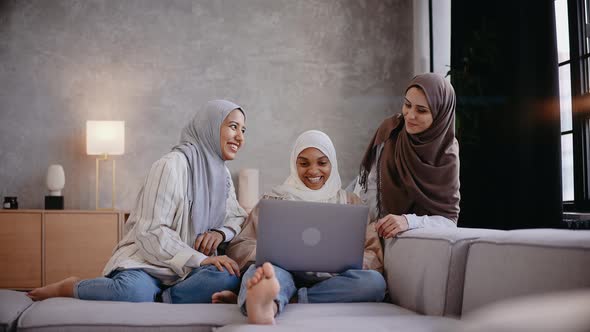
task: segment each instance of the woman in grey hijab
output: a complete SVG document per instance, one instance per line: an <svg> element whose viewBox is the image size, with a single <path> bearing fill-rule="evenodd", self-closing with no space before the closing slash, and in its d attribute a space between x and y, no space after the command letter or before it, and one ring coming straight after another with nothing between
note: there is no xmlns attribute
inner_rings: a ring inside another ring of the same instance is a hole
<svg viewBox="0 0 590 332"><path fill-rule="evenodd" d="M382 238L390 238L409 229L428 227L455 227L458 220L460 196L459 189L459 147L455 135L455 92L450 82L440 75L432 73L415 76L406 89L402 112L384 120L376 132L367 149L361 164L359 179L354 190L369 207L378 233Z"/></svg>
<svg viewBox="0 0 590 332"><path fill-rule="evenodd" d="M180 144L152 165L150 172L140 192L134 209L125 225L126 235L119 243L103 271L104 277L86 280L71 277L29 292L28 296L34 300L41 300L52 297L71 297L90 300L145 302L160 301L168 303L209 303L213 293L225 290L236 290L239 286L239 268L233 260L226 256L218 256L216 248L220 243L229 241L238 233L247 214L238 204L230 174L225 164L226 160L233 160L244 141L245 125L245 113L240 106L225 100L209 101L205 106L182 131Z"/></svg>

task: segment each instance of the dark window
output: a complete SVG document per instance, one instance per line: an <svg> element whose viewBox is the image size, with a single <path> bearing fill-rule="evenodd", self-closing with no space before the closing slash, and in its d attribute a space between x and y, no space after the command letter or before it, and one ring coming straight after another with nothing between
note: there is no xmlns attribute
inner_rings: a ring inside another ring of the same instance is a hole
<svg viewBox="0 0 590 332"><path fill-rule="evenodd" d="M590 211L590 190L588 178L589 172L588 158L589 154L590 102L590 87L589 83L590 61L589 17L588 12L590 0L554 0L555 5L559 75L561 127L562 171L562 186L564 210L569 211Z"/></svg>

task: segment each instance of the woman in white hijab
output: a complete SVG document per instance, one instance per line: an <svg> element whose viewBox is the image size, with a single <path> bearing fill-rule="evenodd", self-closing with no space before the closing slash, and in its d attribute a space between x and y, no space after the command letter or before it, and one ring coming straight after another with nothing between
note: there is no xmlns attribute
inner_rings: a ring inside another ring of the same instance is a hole
<svg viewBox="0 0 590 332"><path fill-rule="evenodd" d="M247 315L249 323L260 324L273 324L275 316L279 314L289 302L309 303L336 302L374 302L383 300L385 293L385 282L381 273L383 265L383 251L373 224L367 226L363 270L349 270L339 274L315 273L292 273L267 263L257 269L253 264L256 254L256 231L258 220L258 209L254 209L246 221L241 233L228 245L227 254L237 262L241 269L246 269L238 298L228 291L214 294L214 302L228 302L237 301L243 313ZM354 194L348 193L341 189L341 180L339 176L335 149L330 139L325 133L315 130L310 130L300 135L293 148L290 160L290 175L284 183L274 188L271 193L262 197L267 199L296 200L345 204L360 204L360 199Z"/></svg>
<svg viewBox="0 0 590 332"><path fill-rule="evenodd" d="M103 271L104 277L86 280L72 277L32 291L27 295L34 300L41 300L52 297L72 297L88 300L150 302L158 300L169 303L196 303L211 302L211 294L224 290L235 290L239 285L239 269L235 261L226 256L216 256L216 248L222 242L227 242L240 232L242 223L247 215L237 202L233 185L225 161L234 159L240 147L244 144L245 114L240 106L225 100L215 100L207 103L202 111L198 112L182 131L180 144L152 165L150 172L138 196L137 203L126 224L126 235L118 245Z"/></svg>

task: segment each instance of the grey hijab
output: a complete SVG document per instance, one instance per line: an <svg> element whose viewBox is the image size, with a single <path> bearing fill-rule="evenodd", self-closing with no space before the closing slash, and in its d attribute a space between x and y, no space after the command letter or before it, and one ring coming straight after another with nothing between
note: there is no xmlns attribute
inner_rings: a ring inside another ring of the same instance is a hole
<svg viewBox="0 0 590 332"><path fill-rule="evenodd" d="M222 157L222 152L220 144L220 129L223 122L230 112L236 109L240 109L245 114L242 108L238 105L226 100L214 100L208 102L203 109L195 115L191 122L182 130L180 144L174 147L173 150L182 152L187 158L189 167L189 180L187 193L190 204L190 215L194 230L197 235L205 232L210 229L222 227L226 214L226 203L231 180L227 171L225 163Z"/></svg>

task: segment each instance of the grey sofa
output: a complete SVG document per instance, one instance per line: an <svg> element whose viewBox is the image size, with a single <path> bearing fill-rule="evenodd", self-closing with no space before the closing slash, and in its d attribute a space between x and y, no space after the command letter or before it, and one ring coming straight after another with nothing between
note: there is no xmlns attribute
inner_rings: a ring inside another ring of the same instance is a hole
<svg viewBox="0 0 590 332"><path fill-rule="evenodd" d="M577 231L549 229L505 231L466 228L448 229L415 229L385 242L385 274L392 303L291 304L277 320L277 326L249 326L236 305L212 304L173 305L158 303L128 303L84 301L75 299L57 298L33 303L21 292L0 289L0 322L2 330L35 331L261 331L269 329L285 331L313 330L370 331L590 331L590 231Z"/></svg>

